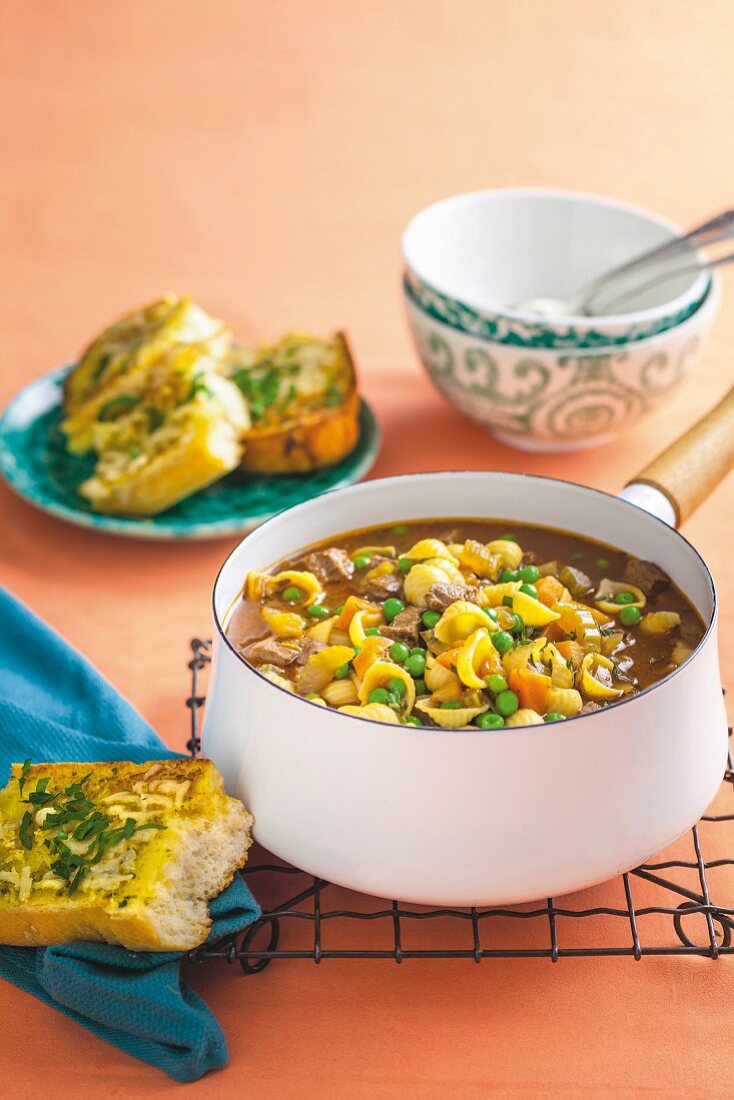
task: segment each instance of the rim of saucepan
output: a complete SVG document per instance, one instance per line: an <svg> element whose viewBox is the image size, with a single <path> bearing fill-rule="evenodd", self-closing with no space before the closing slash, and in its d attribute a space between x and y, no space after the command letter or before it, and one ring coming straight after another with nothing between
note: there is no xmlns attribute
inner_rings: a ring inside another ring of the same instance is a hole
<svg viewBox="0 0 734 1100"><path fill-rule="evenodd" d="M606 499L615 500L623 506L645 515L669 534L681 540L701 566L711 595L712 611L703 636L691 655L683 663L658 682L614 704L614 709L633 704L638 698L658 690L690 663L703 648L714 629L718 618L718 598L713 577L701 554L680 532L649 512L622 498L598 489L562 479L528 474L503 471L471 470L445 471L436 470L405 474L376 479L345 487L331 489L311 499L281 510L242 538L226 557L217 573L212 592L212 610L215 625L221 640L243 666L274 690L293 699L293 693L272 682L239 654L228 638L216 610L216 595L221 577L230 560L248 538L280 517L335 494L355 494L369 487L417 478L474 476L499 473L504 476L544 483L550 485L565 485ZM481 736L509 734L516 735L534 727L505 727L490 731L469 727L447 730L441 727L422 726L417 728L409 724L399 727L417 735L442 734ZM585 715L575 715L562 722L550 723L549 726L564 728L568 723L581 719L589 722L611 708ZM353 715L341 715L369 726L379 725L393 730L395 725ZM298 695L299 702L323 710L323 706Z"/></svg>
<svg viewBox="0 0 734 1100"><path fill-rule="evenodd" d="M573 200L634 214L649 222L669 231L673 236L681 236L685 231L679 224L640 205L581 190L535 187L511 188L481 189L449 196L428 205L413 215L401 235L400 248L405 264L427 287L436 289L445 297L464 304L481 313L489 313L529 325L552 329L556 325L586 327L593 324L620 325L632 325L654 320L662 314L703 298L707 286L705 270L693 278L687 291L654 307L632 312L591 316L570 314L557 318L544 318L535 313L512 308L509 304L500 302L480 302L473 298L462 295L459 300L454 291L421 273L409 256L408 238L419 220L442 207L466 205L481 198L511 196L531 199L545 197ZM703 280L700 292L696 289Z"/></svg>

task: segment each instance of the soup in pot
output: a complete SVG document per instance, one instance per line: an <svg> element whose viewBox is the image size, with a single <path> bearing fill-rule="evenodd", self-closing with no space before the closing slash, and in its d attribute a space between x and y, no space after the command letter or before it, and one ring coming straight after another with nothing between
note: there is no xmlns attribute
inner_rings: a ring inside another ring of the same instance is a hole
<svg viewBox="0 0 734 1100"><path fill-rule="evenodd" d="M687 658L703 637L705 626L691 604L658 565L566 532L503 521L457 519L400 523L351 532L297 553L264 572L250 572L227 627L227 637L246 662L280 687L343 713L388 723L457 728L472 726L487 730L559 721L609 706L661 680Z"/></svg>

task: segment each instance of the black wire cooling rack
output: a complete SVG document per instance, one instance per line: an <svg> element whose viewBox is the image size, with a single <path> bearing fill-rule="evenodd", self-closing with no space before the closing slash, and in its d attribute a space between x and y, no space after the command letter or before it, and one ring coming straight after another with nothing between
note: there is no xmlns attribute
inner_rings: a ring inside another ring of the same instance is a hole
<svg viewBox="0 0 734 1100"><path fill-rule="evenodd" d="M615 887L620 902L577 909L556 905L551 897L542 905L501 908L429 908L353 894L281 862L254 845L245 872L262 907L262 916L243 933L201 946L189 955L192 962L219 960L238 962L246 974L260 973L273 959L308 959L318 964L327 959L391 959L398 963L414 959L442 959L547 958L554 962L566 957L629 956L639 961L645 956L697 955L714 959L734 952L734 767L730 748L723 786L729 812L707 815L690 831L690 850L674 858L642 865L604 887L604 902ZM206 699L201 689L201 673L210 663L210 642L192 639L191 691L186 703L190 710L191 735L186 747L194 758L200 753L200 715ZM707 860L704 855L705 840L727 855ZM644 904L635 903L634 892L645 892ZM591 891L564 900L587 899ZM682 882L666 876L680 873Z"/></svg>

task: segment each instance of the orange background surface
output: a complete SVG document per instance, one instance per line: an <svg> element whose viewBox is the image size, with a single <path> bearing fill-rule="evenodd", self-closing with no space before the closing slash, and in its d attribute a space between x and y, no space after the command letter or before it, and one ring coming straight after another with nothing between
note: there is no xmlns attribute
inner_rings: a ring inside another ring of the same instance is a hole
<svg viewBox="0 0 734 1100"><path fill-rule="evenodd" d="M536 184L596 190L648 205L684 223L731 202L734 8L727 0L616 0L512 0L312 0L0 0L0 221L0 406L33 377L72 358L89 335L122 310L170 289L191 292L206 308L230 321L241 340L270 338L289 327L349 330L360 366L363 390L380 415L385 440L374 474L469 466L549 473L613 491L720 396L730 383L734 326L728 295L701 368L665 408L610 446L581 456L532 457L504 448L447 406L424 378L409 346L399 300L399 233L411 214L433 199L478 187ZM733 1025L734 959L623 959L468 962L277 963L254 979L213 963L190 974L225 1026L231 1055L228 1069L185 1089L190 1096L520 1097L731 1096L734 1092ZM176 749L186 742L187 639L208 633L210 585L233 540L191 545L143 545L76 530L35 512L0 486L0 579L89 656ZM183 1094L183 1090L5 983L0 988L0 1079L7 1094L89 1097ZM721 590L723 676L734 672L733 484L729 480L685 527L713 569ZM619 903L617 882L568 901L574 906ZM583 943L584 928L562 926L558 933L569 945ZM662 918L645 938L674 942ZM523 941L547 945L547 931L526 929ZM635 886L635 902L655 903L655 894Z"/></svg>

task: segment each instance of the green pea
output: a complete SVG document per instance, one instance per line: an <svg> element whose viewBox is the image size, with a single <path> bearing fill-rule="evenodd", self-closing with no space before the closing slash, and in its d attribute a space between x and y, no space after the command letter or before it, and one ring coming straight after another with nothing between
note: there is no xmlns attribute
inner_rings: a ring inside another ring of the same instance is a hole
<svg viewBox="0 0 734 1100"><path fill-rule="evenodd" d="M309 693L304 696L308 700L313 700L318 699L321 697L316 693Z"/></svg>
<svg viewBox="0 0 734 1100"><path fill-rule="evenodd" d="M499 653L503 655L512 649L514 643L511 634L503 630L499 630L490 635L493 644Z"/></svg>
<svg viewBox="0 0 734 1100"><path fill-rule="evenodd" d="M409 724L415 726L422 727L422 722L418 718L412 715L405 717L404 724Z"/></svg>
<svg viewBox="0 0 734 1100"><path fill-rule="evenodd" d="M462 709L463 704L459 701L443 701L441 705L440 709L450 710Z"/></svg>
<svg viewBox="0 0 734 1100"><path fill-rule="evenodd" d="M422 678L426 665L426 657L422 654L412 654L405 660L405 668L408 673L415 678Z"/></svg>
<svg viewBox="0 0 734 1100"><path fill-rule="evenodd" d="M508 583L516 581L518 578L517 572L506 569L500 573L499 578L499 583Z"/></svg>
<svg viewBox="0 0 734 1100"><path fill-rule="evenodd" d="M354 558L354 565L357 570L362 570L367 568L371 563L371 558L369 555L361 554Z"/></svg>
<svg viewBox="0 0 734 1100"><path fill-rule="evenodd" d="M400 642L395 642L388 651L391 658L396 662L402 664L407 660L410 655L410 650L406 645Z"/></svg>
<svg viewBox="0 0 734 1100"><path fill-rule="evenodd" d="M504 677L498 674L492 674L487 681L487 685L492 694L496 695L508 689L508 684Z"/></svg>
<svg viewBox="0 0 734 1100"><path fill-rule="evenodd" d="M626 606L621 609L619 615L620 621L627 626L632 626L638 624L642 616L639 609L631 606Z"/></svg>
<svg viewBox="0 0 734 1100"><path fill-rule="evenodd" d="M410 648L410 655L417 655L425 657L426 652L424 648L419 646Z"/></svg>
<svg viewBox="0 0 734 1100"><path fill-rule="evenodd" d="M495 700L495 705L498 713L504 718L508 717L517 711L519 707L519 699L515 692L511 690L507 690L498 694Z"/></svg>
<svg viewBox="0 0 734 1100"><path fill-rule="evenodd" d="M398 677L394 677L389 680L388 685L389 690L401 700L406 695L406 686L403 680Z"/></svg>
<svg viewBox="0 0 734 1100"><path fill-rule="evenodd" d="M509 595L503 597L502 602L503 606L510 608L512 608L513 604L513 597Z"/></svg>
<svg viewBox="0 0 734 1100"><path fill-rule="evenodd" d="M328 617L330 613L328 609L322 605L314 604L307 609L307 613L314 618L322 618Z"/></svg>
<svg viewBox="0 0 734 1100"><path fill-rule="evenodd" d="M517 613L513 613L513 623L507 627L511 634L521 633L524 628L524 621Z"/></svg>
<svg viewBox="0 0 734 1100"><path fill-rule="evenodd" d="M412 567L413 563L411 559L402 555L398 560L398 566L400 570L404 573L408 573Z"/></svg>
<svg viewBox="0 0 734 1100"><path fill-rule="evenodd" d="M335 679L340 680L345 678L349 675L350 671L350 667L349 662L341 665L336 668L333 675Z"/></svg>
<svg viewBox="0 0 734 1100"><path fill-rule="evenodd" d="M555 722L565 720L566 716L557 712L548 712L545 717L545 722Z"/></svg>
<svg viewBox="0 0 734 1100"><path fill-rule="evenodd" d="M344 608L343 604L334 609L334 613L335 615L339 615L343 612Z"/></svg>
<svg viewBox="0 0 734 1100"><path fill-rule="evenodd" d="M483 608L485 613L493 622L497 622L498 618L497 612L494 608L488 607Z"/></svg>
<svg viewBox="0 0 734 1100"><path fill-rule="evenodd" d="M486 712L475 718L475 725L481 729L496 729L504 726L504 720L501 715L491 712Z"/></svg>
<svg viewBox="0 0 734 1100"><path fill-rule="evenodd" d="M531 564L521 568L518 572L519 579L530 584L534 584L539 579L540 575L539 569L534 565Z"/></svg>
<svg viewBox="0 0 734 1100"><path fill-rule="evenodd" d="M376 703L385 704L388 702L389 694L386 688L379 687L371 691L368 697L368 703Z"/></svg>
<svg viewBox="0 0 734 1100"><path fill-rule="evenodd" d="M383 615L387 623L391 623L396 616L405 609L405 604L399 598L388 598L382 605Z"/></svg>
<svg viewBox="0 0 734 1100"><path fill-rule="evenodd" d="M428 629L433 629L439 621L441 617L440 613L435 611L425 611L422 616L423 625Z"/></svg>
<svg viewBox="0 0 734 1100"><path fill-rule="evenodd" d="M295 602L303 598L303 593L300 588L293 586L289 586L282 591L282 598L286 601L291 602Z"/></svg>
<svg viewBox="0 0 734 1100"><path fill-rule="evenodd" d="M380 631L378 627L370 627L365 629L365 636L380 636Z"/></svg>
<svg viewBox="0 0 734 1100"><path fill-rule="evenodd" d="M610 564L609 560L602 558L598 558L595 563L597 567L602 570L609 568Z"/></svg>
<svg viewBox="0 0 734 1100"><path fill-rule="evenodd" d="M401 524L393 527L394 534L399 535L403 535L407 533L407 525Z"/></svg>
<svg viewBox="0 0 734 1100"><path fill-rule="evenodd" d="M583 560L584 556L585 556L583 552L577 551L570 555L570 560L575 561L579 561ZM597 561L597 566L599 563Z"/></svg>
<svg viewBox="0 0 734 1100"><path fill-rule="evenodd" d="M416 695L421 696L427 694L427 688L424 679L415 679L415 685Z"/></svg>
<svg viewBox="0 0 734 1100"><path fill-rule="evenodd" d="M514 535L510 534L505 534L498 537L498 541L507 541L516 543L518 540Z"/></svg>
<svg viewBox="0 0 734 1100"><path fill-rule="evenodd" d="M613 601L617 604L622 605L631 604L635 602L635 597L633 593L624 591L616 594Z"/></svg>
<svg viewBox="0 0 734 1100"><path fill-rule="evenodd" d="M523 583L520 588L519 591L535 599L539 598L537 588L533 584L529 583Z"/></svg>

